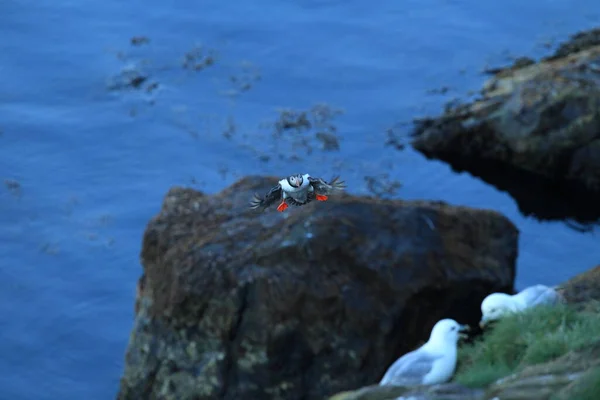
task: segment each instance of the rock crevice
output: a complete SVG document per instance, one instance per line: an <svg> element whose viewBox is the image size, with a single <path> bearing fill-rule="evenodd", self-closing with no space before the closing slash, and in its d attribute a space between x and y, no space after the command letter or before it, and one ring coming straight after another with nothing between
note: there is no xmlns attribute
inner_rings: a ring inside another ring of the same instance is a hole
<svg viewBox="0 0 600 400"><path fill-rule="evenodd" d="M239 398L229 393L229 388L233 388L237 387L236 376L237 355L240 343L241 332L240 332L248 305L248 295L250 282L239 288L237 312L235 314L235 322L232 324L231 329L227 338L223 372L223 382L221 386L221 392L218 398L227 400Z"/></svg>

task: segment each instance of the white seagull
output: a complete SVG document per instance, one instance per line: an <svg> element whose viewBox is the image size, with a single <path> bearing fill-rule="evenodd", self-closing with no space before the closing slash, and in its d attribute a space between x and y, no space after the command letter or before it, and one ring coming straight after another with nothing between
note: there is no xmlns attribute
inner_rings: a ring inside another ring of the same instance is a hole
<svg viewBox="0 0 600 400"><path fill-rule="evenodd" d="M490 322L497 320L510 313L517 313L529 308L541 305L554 305L562 302L562 298L555 288L550 287L539 284L524 289L518 293L513 295L502 293L494 293L489 295L482 301L481 306L482 318L479 325L483 328Z"/></svg>
<svg viewBox="0 0 600 400"><path fill-rule="evenodd" d="M402 356L391 365L379 383L381 385L411 386L439 384L447 382L453 375L456 367L457 357L457 344L459 339L467 335L461 332L469 331L469 326L458 324L454 319L441 319L433 328L429 340L419 348Z"/></svg>

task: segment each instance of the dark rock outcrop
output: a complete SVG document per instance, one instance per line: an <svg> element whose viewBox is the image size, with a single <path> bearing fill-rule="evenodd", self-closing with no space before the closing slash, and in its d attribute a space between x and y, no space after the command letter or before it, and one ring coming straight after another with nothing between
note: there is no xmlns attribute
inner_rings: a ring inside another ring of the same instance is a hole
<svg viewBox="0 0 600 400"><path fill-rule="evenodd" d="M584 305L592 301L600 302L600 264L590 270L576 276L561 285L560 286L560 292L568 304L575 305Z"/></svg>
<svg viewBox="0 0 600 400"><path fill-rule="evenodd" d="M261 214L247 209L252 193L266 191L277 179L249 177L211 197L190 189L174 188L167 194L161 212L147 225L141 255L144 273L138 286L137 310L118 399L199 399L321 399L338 392L377 382L394 359L423 342L434 323L443 316L474 324L479 320L479 303L491 291L511 291L514 277L518 232L512 223L496 212L421 201L406 202L353 197L344 194L325 203L311 204L279 214L274 209Z"/></svg>
<svg viewBox="0 0 600 400"><path fill-rule="evenodd" d="M466 170L514 196L523 214L532 214L541 219L573 218L581 222L591 222L600 219L600 139L600 47L597 36L580 34L561 47L554 56L536 63L522 63L500 70L484 85L480 98L471 103L448 108L442 116L420 120L416 125L412 142L413 147L427 157L439 159L449 163L455 170Z"/></svg>
<svg viewBox="0 0 600 400"><path fill-rule="evenodd" d="M578 52L600 45L600 27L595 29L587 30L579 32L571 36L570 39L560 45L554 53L554 54L545 59L550 60L565 57L570 54Z"/></svg>

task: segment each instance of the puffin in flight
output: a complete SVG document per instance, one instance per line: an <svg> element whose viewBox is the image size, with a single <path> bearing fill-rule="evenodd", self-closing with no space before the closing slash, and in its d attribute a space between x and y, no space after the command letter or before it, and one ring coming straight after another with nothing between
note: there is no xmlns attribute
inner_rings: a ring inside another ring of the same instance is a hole
<svg viewBox="0 0 600 400"><path fill-rule="evenodd" d="M344 182L339 180L337 176L329 183L320 178L314 178L307 174L296 174L280 180L277 185L271 188L267 194L262 198L256 193L250 203L250 208L255 209L261 208L264 210L277 201L281 201L276 210L282 212L286 210L289 205L300 206L307 204L315 199L318 201L327 201L330 194L336 191L340 191L344 190L346 186Z"/></svg>

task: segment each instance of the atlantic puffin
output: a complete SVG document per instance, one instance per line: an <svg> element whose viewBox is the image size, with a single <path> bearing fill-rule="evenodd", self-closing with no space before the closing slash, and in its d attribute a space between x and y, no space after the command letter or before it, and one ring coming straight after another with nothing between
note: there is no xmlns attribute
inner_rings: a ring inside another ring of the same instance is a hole
<svg viewBox="0 0 600 400"><path fill-rule="evenodd" d="M320 178L314 178L307 174L296 174L280 180L277 185L271 188L267 194L262 198L256 193L250 203L250 208L255 209L261 208L264 210L277 201L281 201L276 210L282 212L286 210L289 205L300 206L307 204L315 199L318 201L328 201L328 195L333 192L344 190L346 186L344 182L337 179L340 177L336 177L329 183Z"/></svg>

